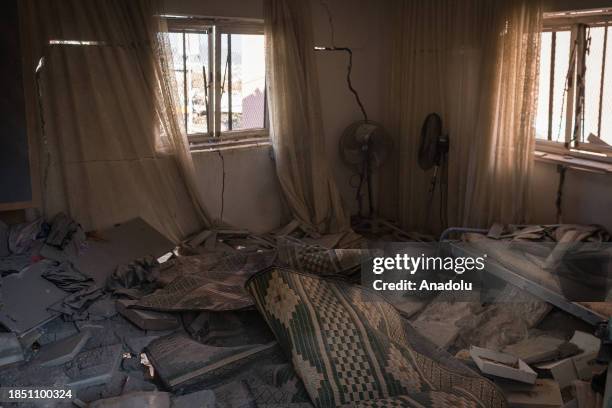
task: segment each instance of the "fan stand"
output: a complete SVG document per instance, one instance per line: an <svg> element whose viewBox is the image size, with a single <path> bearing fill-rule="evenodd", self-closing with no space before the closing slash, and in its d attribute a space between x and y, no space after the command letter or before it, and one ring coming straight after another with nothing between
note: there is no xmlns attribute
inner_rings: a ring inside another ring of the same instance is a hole
<svg viewBox="0 0 612 408"><path fill-rule="evenodd" d="M429 225L431 218L432 206L436 188L439 179L440 197L440 218L441 228L444 229L446 222L446 194L444 186L445 181L443 171L447 162L448 146L444 146L439 158L436 162L434 167L434 171L432 176L428 193L426 224Z"/></svg>
<svg viewBox="0 0 612 408"><path fill-rule="evenodd" d="M372 182L372 175L369 150L370 151L371 142L369 138L363 149L363 157L364 155L362 170L359 175L360 179L356 194L356 198L358 205L358 214L352 222L353 227L360 230L364 229L375 233L379 230L378 226L379 224L377 219L374 215L374 210L371 184ZM364 180L367 186L368 215L364 217L363 210L363 199L362 195Z"/></svg>

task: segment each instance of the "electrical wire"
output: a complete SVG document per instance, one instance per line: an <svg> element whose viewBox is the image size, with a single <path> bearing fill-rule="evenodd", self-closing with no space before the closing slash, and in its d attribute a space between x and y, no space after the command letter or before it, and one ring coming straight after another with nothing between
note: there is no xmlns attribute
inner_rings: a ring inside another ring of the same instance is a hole
<svg viewBox="0 0 612 408"><path fill-rule="evenodd" d="M320 3L327 15L330 28L331 40L331 47L314 47L315 51L340 52L346 52L348 55L348 61L346 75L346 82L350 92L352 93L359 108L362 114L364 122L370 122L365 108L362 102L358 92L354 87L352 83L353 53L352 49L348 47L337 47L335 40L335 31L333 17L331 11L327 2L321 0ZM359 181L357 185L356 199L358 206L358 213L360 217L363 215L363 204L362 193L364 181L368 184L369 211L371 216L373 212L373 208L371 196L371 182L370 171L368 164L364 162L364 164L358 172L352 175L348 183L354 187L352 181L355 176L359 176Z"/></svg>

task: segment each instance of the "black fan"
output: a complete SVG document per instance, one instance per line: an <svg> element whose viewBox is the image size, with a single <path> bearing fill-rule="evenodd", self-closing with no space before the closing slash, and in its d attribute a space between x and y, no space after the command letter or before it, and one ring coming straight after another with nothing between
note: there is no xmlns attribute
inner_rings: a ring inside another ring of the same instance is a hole
<svg viewBox="0 0 612 408"><path fill-rule="evenodd" d="M437 113L431 113L426 117L422 126L418 156L418 163L421 168L426 171L434 168L429 191L428 212L431 206L433 200L433 196L438 180L439 169L444 167L449 149L449 136L443 132L442 119ZM441 224L445 223L445 193L444 188L440 187L441 200L440 207L441 215Z"/></svg>
<svg viewBox="0 0 612 408"><path fill-rule="evenodd" d="M441 117L436 113L431 113L426 117L421 130L421 135L418 156L418 162L420 167L424 170L428 170L435 166L439 167L449 150L449 141L448 136L443 133Z"/></svg>

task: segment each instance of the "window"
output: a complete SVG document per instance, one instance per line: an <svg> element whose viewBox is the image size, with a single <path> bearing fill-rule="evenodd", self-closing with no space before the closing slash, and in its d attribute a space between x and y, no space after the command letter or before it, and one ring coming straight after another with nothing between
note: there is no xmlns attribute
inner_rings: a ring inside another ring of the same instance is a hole
<svg viewBox="0 0 612 408"><path fill-rule="evenodd" d="M267 136L267 109L265 83L265 53L263 29L261 25L210 20L193 22L196 19L169 19L170 41L173 55L176 80L180 93L184 124L191 142L195 142L208 140L212 137L229 137L233 138Z"/></svg>
<svg viewBox="0 0 612 408"><path fill-rule="evenodd" d="M539 89L537 114L535 128L539 147L545 146L575 151L607 152L612 152L612 108L612 37L612 30L609 26L612 22L612 10L545 14L545 29L541 36Z"/></svg>

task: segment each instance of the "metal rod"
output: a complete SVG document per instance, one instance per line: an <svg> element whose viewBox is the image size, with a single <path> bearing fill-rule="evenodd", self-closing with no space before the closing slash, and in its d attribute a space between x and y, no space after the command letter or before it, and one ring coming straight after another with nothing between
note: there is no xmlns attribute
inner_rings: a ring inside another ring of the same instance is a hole
<svg viewBox="0 0 612 408"><path fill-rule="evenodd" d="M607 44L608 32L608 21L606 24L604 34L603 50L602 57L602 65L600 87L599 109L598 116L598 121L597 136L601 139L601 128L602 110L604 90L605 71L606 61Z"/></svg>
<svg viewBox="0 0 612 408"><path fill-rule="evenodd" d="M188 102L187 76L187 64L186 41L186 34L184 29L182 33L183 45L183 82L184 82L183 86L184 96L183 94L184 102L184 110L185 108L184 117L184 121L185 131L188 135L188 109L189 111Z"/></svg>
<svg viewBox="0 0 612 408"><path fill-rule="evenodd" d="M548 124L548 140L552 142L552 123L553 119L554 97L554 80L555 70L556 48L556 32L552 32L551 51L551 56L549 88L549 101Z"/></svg>
<svg viewBox="0 0 612 408"><path fill-rule="evenodd" d="M227 72L228 78L228 130L233 130L232 109L232 58L231 53L232 55L232 48L231 35L229 32L227 35L227 58L228 74Z"/></svg>

